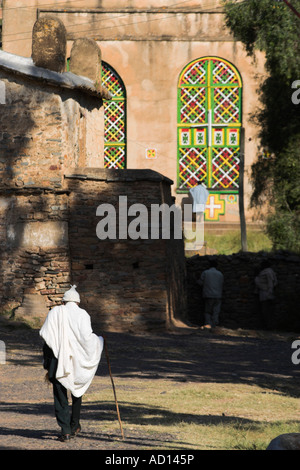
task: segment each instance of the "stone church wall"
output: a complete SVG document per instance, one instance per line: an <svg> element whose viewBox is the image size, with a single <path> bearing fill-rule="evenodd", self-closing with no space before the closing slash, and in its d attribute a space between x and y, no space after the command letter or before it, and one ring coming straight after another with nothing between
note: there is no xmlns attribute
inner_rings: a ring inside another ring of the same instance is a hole
<svg viewBox="0 0 300 470"><path fill-rule="evenodd" d="M171 193L172 181L152 170L119 170L100 169L99 147L91 144L101 142L100 128L103 100L110 96L98 80L101 54L97 45L92 40L75 43L76 54L71 54L70 71L58 73L54 68L51 31L64 32L64 25L54 17L37 21L34 28L35 46L34 61L0 51L0 79L4 100L1 104L0 161L1 186L0 191L0 296L1 310L13 309L17 318L43 318L51 307L61 302L64 292L75 282L82 297L82 307L88 310L93 320L103 330L141 330L167 327L173 318L184 314L185 308L183 239L175 240L172 232L167 239L137 238L117 236L108 239L99 237L96 231L98 222L97 207L105 203L118 210L119 198L126 198L129 206L141 203L147 212L153 204L173 204ZM97 61L93 61L89 77L82 76L75 62L85 63L82 45L96 51ZM57 53L63 65L65 56L59 43ZM48 52L49 69L45 67L45 47ZM49 45L39 47L39 40ZM41 36L36 33L40 27L42 32Z"/></svg>
<svg viewBox="0 0 300 470"><path fill-rule="evenodd" d="M154 172L134 170L107 170L85 169L80 174L80 168L74 174L66 174L67 185L70 192L69 201L69 240L72 277L73 281L78 287L88 311L103 325L117 329L132 329L165 327L173 317L184 313L185 295L179 302L176 293L184 288L184 273L183 240L172 240L134 239L121 239L119 230L120 196L127 198L126 203L128 209L134 204L142 204L147 208L150 223L151 205L165 203L172 205L169 180ZM98 240L96 228L101 218L95 214L99 204L110 204L116 209L117 221L117 239ZM173 272L180 267L181 274L175 280ZM173 251L174 245L182 256L176 257ZM128 216L128 226L135 217Z"/></svg>
<svg viewBox="0 0 300 470"><path fill-rule="evenodd" d="M185 315L185 269L182 240L169 240L113 239L101 240L97 237L96 228L100 218L95 214L99 204L110 203L119 211L119 196L127 196L128 206L139 203L145 205L150 210L152 204L172 203L169 180L153 171L125 170L121 173L115 170L101 170L84 168L66 174L62 191L20 190L9 196L5 194L0 198L1 220L1 273L0 292L3 304L13 301L17 317L43 317L51 306L60 303L64 292L71 283L76 283L81 296L81 305L91 314L93 322L105 330L133 331L165 328L173 319Z"/></svg>
<svg viewBox="0 0 300 470"><path fill-rule="evenodd" d="M49 86L46 87L34 81L14 76L4 70L0 70L0 79L5 88L5 104L1 105L0 163L1 187L24 188L38 187L47 189L62 188L64 169L81 165L89 164L95 161L96 148L92 149L86 143L97 138L99 115L98 109L101 105L100 99L98 107L94 97L85 96L75 91L64 90Z"/></svg>

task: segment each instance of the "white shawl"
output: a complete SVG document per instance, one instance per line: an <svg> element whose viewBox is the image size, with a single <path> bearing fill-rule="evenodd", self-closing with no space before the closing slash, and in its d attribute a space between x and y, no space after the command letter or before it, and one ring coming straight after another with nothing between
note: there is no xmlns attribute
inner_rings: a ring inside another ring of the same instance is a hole
<svg viewBox="0 0 300 470"><path fill-rule="evenodd" d="M192 197L193 201L193 212L199 213L200 212L204 212L207 200L209 193L205 186L204 186L200 184L199 185L192 188L189 191Z"/></svg>
<svg viewBox="0 0 300 470"><path fill-rule="evenodd" d="M95 335L92 330L90 317L86 311L82 309L74 302L69 302L65 305L57 306L51 309L48 314L44 324L40 331L40 335L51 349L58 360L58 365L56 373L56 379L76 397L82 396L88 388L93 379L98 367L103 349L103 338Z"/></svg>

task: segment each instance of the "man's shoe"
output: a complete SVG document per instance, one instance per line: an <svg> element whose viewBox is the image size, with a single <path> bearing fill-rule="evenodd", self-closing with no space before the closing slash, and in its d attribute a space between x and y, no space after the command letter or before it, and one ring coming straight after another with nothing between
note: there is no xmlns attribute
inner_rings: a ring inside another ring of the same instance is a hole
<svg viewBox="0 0 300 470"><path fill-rule="evenodd" d="M70 440L70 434L61 434L58 438L61 442L65 442Z"/></svg>
<svg viewBox="0 0 300 470"><path fill-rule="evenodd" d="M77 436L81 430L81 426L79 425L75 430L71 432L71 438L73 438Z"/></svg>

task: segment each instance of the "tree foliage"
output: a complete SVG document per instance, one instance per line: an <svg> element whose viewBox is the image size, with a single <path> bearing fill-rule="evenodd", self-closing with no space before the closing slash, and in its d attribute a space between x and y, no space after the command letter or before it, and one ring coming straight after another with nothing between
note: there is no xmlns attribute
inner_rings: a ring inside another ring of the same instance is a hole
<svg viewBox="0 0 300 470"><path fill-rule="evenodd" d="M292 100L292 83L300 79L300 18L293 13L284 2L279 2L275 0L223 0L226 13L226 23L233 33L236 39L243 43L248 54L255 58L255 52L259 50L264 52L267 77L259 90L261 105L260 110L255 113L255 121L259 125L261 145L269 150L270 158L258 157L252 168L252 176L253 190L251 201L253 206L257 206L267 199L272 207L267 222L267 229L275 248L279 248L300 251L300 104L295 104ZM293 6L300 12L300 0L292 0Z"/></svg>

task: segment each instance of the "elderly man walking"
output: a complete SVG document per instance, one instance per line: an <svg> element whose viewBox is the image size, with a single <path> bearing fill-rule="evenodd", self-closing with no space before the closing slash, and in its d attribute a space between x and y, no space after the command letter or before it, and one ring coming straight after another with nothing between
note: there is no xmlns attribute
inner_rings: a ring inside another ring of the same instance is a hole
<svg viewBox="0 0 300 470"><path fill-rule="evenodd" d="M97 370L100 361L103 348L103 338L95 335L92 330L90 317L88 313L79 307L80 298L75 285L64 294L63 300L64 304L55 307L50 310L39 334L44 340L44 367L48 372L48 377L53 386L55 415L58 424L61 428L61 434L59 438L63 443L72 437L76 436L81 429L80 422L80 414L82 397L91 383ZM72 405L72 412L70 417L67 392L71 391Z"/></svg>
<svg viewBox="0 0 300 470"><path fill-rule="evenodd" d="M216 327L219 323L219 316L221 308L222 297L224 277L222 273L217 269L217 260L211 260L209 269L205 270L202 274L199 280L197 281L200 286L202 286L202 295L204 299L205 305L204 315L205 317L205 325L201 328L212 328Z"/></svg>

